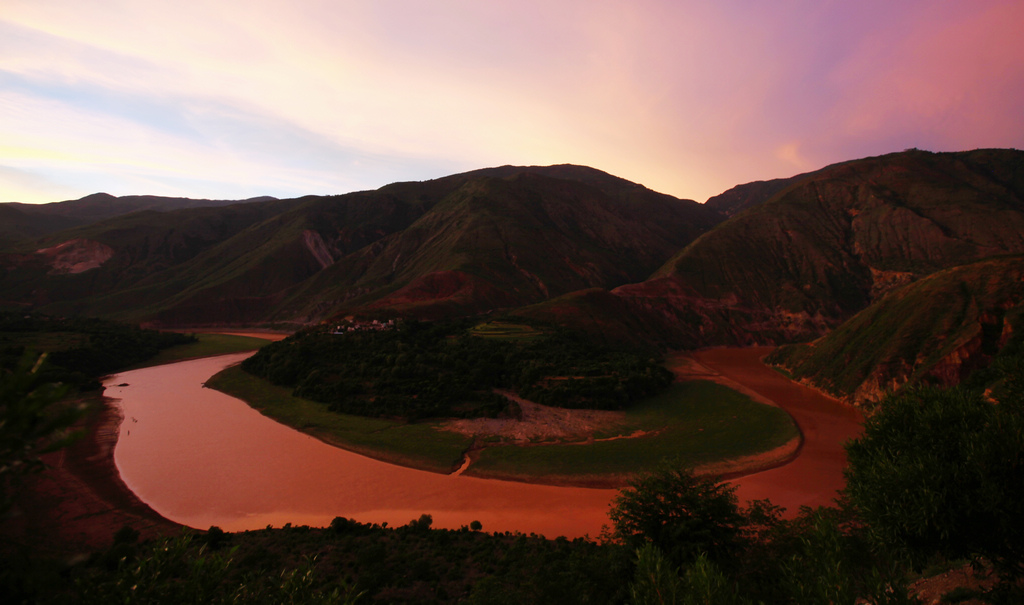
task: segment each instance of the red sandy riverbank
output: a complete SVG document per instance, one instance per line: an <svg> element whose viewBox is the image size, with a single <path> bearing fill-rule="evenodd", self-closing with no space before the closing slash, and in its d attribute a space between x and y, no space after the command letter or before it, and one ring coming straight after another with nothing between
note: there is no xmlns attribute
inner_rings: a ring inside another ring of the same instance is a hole
<svg viewBox="0 0 1024 605"><path fill-rule="evenodd" d="M95 410L82 425L83 438L63 450L42 456L48 469L26 480L9 518L0 523L0 551L11 554L29 552L35 555L70 556L109 547L115 532L126 525L134 528L145 538L176 533L182 526L161 516L137 497L123 482L112 457L122 417L119 408L106 398L97 396L90 401ZM279 341L288 335L251 330L231 333Z"/></svg>
<svg viewBox="0 0 1024 605"><path fill-rule="evenodd" d="M110 546L115 531L126 525L139 530L143 538L176 533L181 526L162 517L137 498L122 481L113 460L113 451L122 417L115 405L97 398L100 409L85 422L83 438L61 451L45 455L42 460L51 468L28 479L10 517L0 525L0 536L4 551L14 554L21 552L65 556L90 552Z"/></svg>

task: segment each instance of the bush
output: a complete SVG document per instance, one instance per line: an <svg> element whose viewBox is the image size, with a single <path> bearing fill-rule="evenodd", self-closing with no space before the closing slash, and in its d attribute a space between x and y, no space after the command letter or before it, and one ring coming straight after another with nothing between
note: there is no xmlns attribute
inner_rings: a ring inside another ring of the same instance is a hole
<svg viewBox="0 0 1024 605"><path fill-rule="evenodd" d="M912 390L885 400L877 413L866 421L863 436L848 445L847 494L869 527L870 534L880 545L910 555L919 568L934 553L950 558L983 557L993 562L1004 575L1019 577L1024 571L1024 483L1024 408L1020 398L1009 397L997 404L987 401L981 391L956 388L944 390L931 388Z"/></svg>
<svg viewBox="0 0 1024 605"><path fill-rule="evenodd" d="M743 533L746 520L738 508L735 487L709 478L698 478L690 470L663 466L658 470L640 475L615 497L609 516L613 523L615 536L636 550L648 542L656 546L678 567L693 562L703 553L711 560L718 563L730 560L744 545Z"/></svg>

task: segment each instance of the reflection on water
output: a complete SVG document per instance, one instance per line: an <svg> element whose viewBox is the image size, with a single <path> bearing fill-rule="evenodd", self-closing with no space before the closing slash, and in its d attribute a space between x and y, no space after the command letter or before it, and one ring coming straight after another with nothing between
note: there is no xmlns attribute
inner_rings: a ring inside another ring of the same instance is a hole
<svg viewBox="0 0 1024 605"><path fill-rule="evenodd" d="M124 416L114 457L123 480L138 496L160 514L181 524L204 529L214 524L229 532L283 524L325 526L337 515L361 521L402 525L424 513L432 514L435 527L456 528L479 519L486 531L515 531L553 536L597 536L607 522L607 509L615 490L553 487L437 474L392 465L338 449L266 418L239 400L201 385L211 375L249 355L245 353L176 363L122 373L105 380L106 395L118 399Z"/></svg>

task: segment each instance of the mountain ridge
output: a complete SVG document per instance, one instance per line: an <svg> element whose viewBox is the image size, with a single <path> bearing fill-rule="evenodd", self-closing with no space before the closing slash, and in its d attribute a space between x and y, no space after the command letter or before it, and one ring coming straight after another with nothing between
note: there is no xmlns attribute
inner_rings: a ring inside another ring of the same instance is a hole
<svg viewBox="0 0 1024 605"><path fill-rule="evenodd" d="M3 305L62 313L82 313L176 327L268 324L301 326L338 316L439 318L501 312L590 332L595 338L680 349L719 345L775 344L816 340L897 292L939 273L995 256L1024 253L1024 151L1006 149L943 153L913 150L844 162L792 177L738 185L703 205L669 196L592 168L573 165L487 168L426 181L393 183L372 191L166 211L144 210L53 233L2 257Z"/></svg>
<svg viewBox="0 0 1024 605"><path fill-rule="evenodd" d="M997 254L1024 252L1024 153L1013 149L934 154L914 150L837 164L798 178L769 198L728 219L690 243L644 282L622 286L612 292L636 315L655 325L650 336L673 346L776 344L818 337L892 289L941 269Z"/></svg>
<svg viewBox="0 0 1024 605"><path fill-rule="evenodd" d="M29 204L14 202L0 203L0 216L21 216L19 230L12 229L9 222L5 228L0 228L0 238L8 243L34 238L70 228L84 226L134 212L150 210L155 211L169 211L189 208L216 207L236 204L277 200L270 196L262 196L239 200L221 200L143 195L116 196L99 192L76 199L44 204Z"/></svg>
<svg viewBox="0 0 1024 605"><path fill-rule="evenodd" d="M497 167L420 182L396 183L371 191L334 196L316 196L162 212L143 210L63 231L36 242L36 250L49 249L72 240L93 240L114 251L103 265L76 275L57 274L35 250L6 259L5 289L12 298L58 312L84 313L169 324L200 322L312 321L345 309L380 313L389 307L427 317L525 304L577 287L612 286L643 278L679 247L720 220L718 215L693 201L676 199L592 168L562 164L549 167Z"/></svg>

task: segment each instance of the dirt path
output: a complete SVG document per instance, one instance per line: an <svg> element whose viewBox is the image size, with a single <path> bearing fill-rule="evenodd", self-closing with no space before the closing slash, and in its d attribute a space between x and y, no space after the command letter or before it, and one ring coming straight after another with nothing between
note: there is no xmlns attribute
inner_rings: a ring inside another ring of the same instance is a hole
<svg viewBox="0 0 1024 605"><path fill-rule="evenodd" d="M737 493L741 502L755 499L770 498L773 503L787 508L791 517L802 504L813 507L832 504L838 490L846 484L842 473L847 463L843 443L861 434L863 418L858 410L787 379L762 363L761 359L771 351L770 347L720 348L701 351L689 354L703 366L783 408L794 418L804 437L803 446L795 459L783 466L731 480L739 487Z"/></svg>

